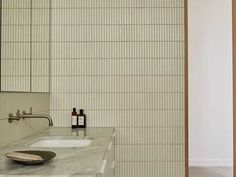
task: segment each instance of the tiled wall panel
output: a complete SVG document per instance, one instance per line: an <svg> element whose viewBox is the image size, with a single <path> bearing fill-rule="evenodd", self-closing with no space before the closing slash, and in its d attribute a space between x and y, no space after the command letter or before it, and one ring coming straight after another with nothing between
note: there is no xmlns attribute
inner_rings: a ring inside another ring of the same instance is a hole
<svg viewBox="0 0 236 177"><path fill-rule="evenodd" d="M32 62L31 67L32 71L31 82L31 88L33 92L49 92L49 80L50 60L49 62L50 54L50 18L50 0L31 0L32 11L31 28L32 37L31 54L31 58Z"/></svg>
<svg viewBox="0 0 236 177"><path fill-rule="evenodd" d="M31 15L30 6L30 0L19 1L18 3L14 5L14 1L2 0L2 25L1 34L2 38L1 43L1 91L21 91L25 92L30 91L30 54L30 20L31 22L30 13Z"/></svg>
<svg viewBox="0 0 236 177"><path fill-rule="evenodd" d="M1 48L1 91L34 92L49 92L49 75L50 41L50 0L2 0L2 9Z"/></svg>
<svg viewBox="0 0 236 177"><path fill-rule="evenodd" d="M56 126L61 127L70 126L70 114L73 107L84 108L88 118L87 122L89 127L116 127L116 158L117 162L116 177L184 177L184 128L184 10L184 0L89 0L52 0L52 30L51 47L52 51L51 92L51 113L54 118Z"/></svg>

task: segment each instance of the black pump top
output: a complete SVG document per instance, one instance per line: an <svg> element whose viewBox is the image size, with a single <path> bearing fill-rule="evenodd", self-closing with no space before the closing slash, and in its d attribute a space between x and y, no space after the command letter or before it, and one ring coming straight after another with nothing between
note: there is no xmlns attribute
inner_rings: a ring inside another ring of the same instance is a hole
<svg viewBox="0 0 236 177"><path fill-rule="evenodd" d="M73 112L76 112L76 108L73 108Z"/></svg>
<svg viewBox="0 0 236 177"><path fill-rule="evenodd" d="M79 110L80 114L83 114L84 110L82 109Z"/></svg>

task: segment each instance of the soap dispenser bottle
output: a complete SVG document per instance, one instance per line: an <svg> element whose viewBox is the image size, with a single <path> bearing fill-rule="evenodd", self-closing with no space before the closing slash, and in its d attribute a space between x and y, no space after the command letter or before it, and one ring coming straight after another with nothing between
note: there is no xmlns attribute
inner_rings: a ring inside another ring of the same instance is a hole
<svg viewBox="0 0 236 177"><path fill-rule="evenodd" d="M71 125L72 129L73 129L77 128L78 120L76 109L77 108L73 108L73 111L71 115L72 115L71 118Z"/></svg>
<svg viewBox="0 0 236 177"><path fill-rule="evenodd" d="M82 109L79 110L78 119L78 128L86 128L86 115L84 114L84 110Z"/></svg>

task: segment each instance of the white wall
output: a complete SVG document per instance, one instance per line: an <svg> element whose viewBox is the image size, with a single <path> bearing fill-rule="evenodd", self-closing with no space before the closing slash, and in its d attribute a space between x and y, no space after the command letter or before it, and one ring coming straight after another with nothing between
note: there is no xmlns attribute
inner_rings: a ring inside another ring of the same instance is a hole
<svg viewBox="0 0 236 177"><path fill-rule="evenodd" d="M231 0L189 0L189 84L190 128L190 165L232 165L232 133L232 68L232 43L231 6Z"/></svg>

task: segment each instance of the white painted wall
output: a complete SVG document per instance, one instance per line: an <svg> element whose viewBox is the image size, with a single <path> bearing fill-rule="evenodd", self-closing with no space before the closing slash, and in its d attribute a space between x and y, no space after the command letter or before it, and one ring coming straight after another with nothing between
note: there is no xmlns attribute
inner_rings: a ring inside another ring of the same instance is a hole
<svg viewBox="0 0 236 177"><path fill-rule="evenodd" d="M190 131L190 165L232 165L232 149L233 145L232 136L232 121L232 62L232 34L231 15L232 11L231 0L189 0L189 81Z"/></svg>

